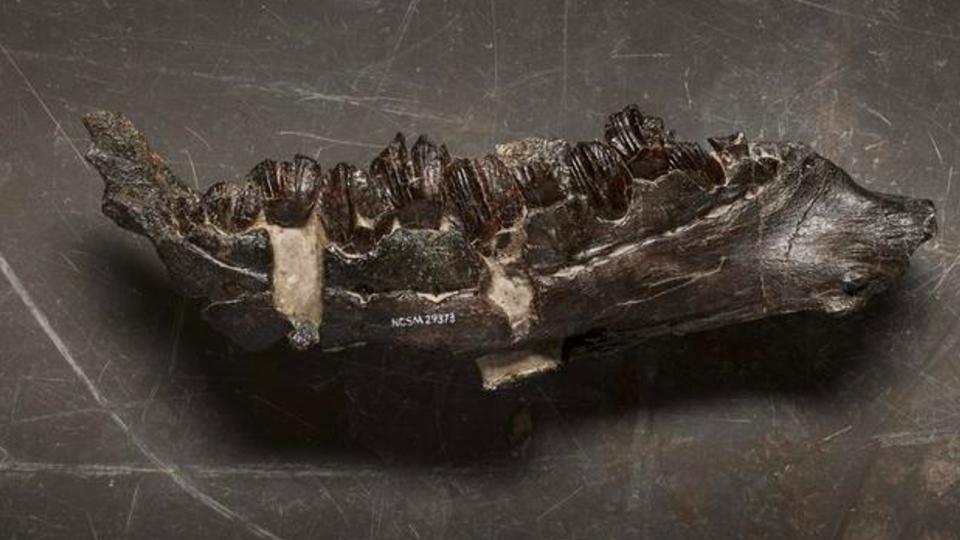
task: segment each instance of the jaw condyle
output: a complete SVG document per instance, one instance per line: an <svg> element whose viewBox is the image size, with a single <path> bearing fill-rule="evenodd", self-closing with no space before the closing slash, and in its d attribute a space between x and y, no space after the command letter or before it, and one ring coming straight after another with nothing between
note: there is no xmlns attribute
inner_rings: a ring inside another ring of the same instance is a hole
<svg viewBox="0 0 960 540"><path fill-rule="evenodd" d="M912 253L935 233L934 207L930 201L872 192L855 183L844 171L803 144L747 141L741 134L709 140L713 151L677 139L660 121L630 106L609 117L602 140L578 143L536 137L499 145L493 153L477 159L456 158L423 136L409 147L401 134L364 170L342 162L324 170L314 159L299 155L289 162L263 161L241 180L217 183L201 194L180 181L125 116L98 111L83 118L94 142L87 157L105 179L103 211L121 226L150 238L169 270L174 283L185 295L203 299L205 319L245 348L263 349L285 338L297 349L329 350L380 342L477 358L487 387L497 387L560 365L563 339L597 330L629 331L639 337L693 331L785 313L815 310L841 314L858 308L904 273Z"/></svg>

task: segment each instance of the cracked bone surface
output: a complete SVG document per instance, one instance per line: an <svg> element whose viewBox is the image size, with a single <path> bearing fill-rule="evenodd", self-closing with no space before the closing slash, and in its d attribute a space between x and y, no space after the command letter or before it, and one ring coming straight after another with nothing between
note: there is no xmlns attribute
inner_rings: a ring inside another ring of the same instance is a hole
<svg viewBox="0 0 960 540"><path fill-rule="evenodd" d="M452 158L446 148L422 136L409 148L400 134L363 170L342 162L326 169L311 158L299 155L289 162L263 161L241 180L217 183L201 194L181 182L124 115L98 111L83 117L93 142L87 157L106 182L102 209L116 224L150 238L182 294L202 299L204 317L245 349L262 349L284 339L297 349L330 350L380 342L480 359L487 388L557 367L563 338L599 332L627 333L635 338L698 330L796 311L844 313L857 309L906 271L910 255L936 232L932 202L873 192L855 183L843 170L801 143L748 142L742 134L708 140L711 150L680 140L657 119L629 106L609 117L601 140L581 144L535 137L497 146L496 151L478 159Z"/></svg>

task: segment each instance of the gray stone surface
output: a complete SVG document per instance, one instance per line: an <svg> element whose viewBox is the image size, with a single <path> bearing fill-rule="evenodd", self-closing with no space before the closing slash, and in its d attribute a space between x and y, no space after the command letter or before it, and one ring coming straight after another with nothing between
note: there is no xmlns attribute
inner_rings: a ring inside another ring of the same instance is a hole
<svg viewBox="0 0 960 540"><path fill-rule="evenodd" d="M806 0L690 2L460 2L411 1L84 3L0 1L0 513L0 538L735 538L960 538L960 370L957 300L960 290L960 234L957 218L960 100L960 5L943 1ZM686 139L743 131L752 139L805 140L868 187L936 201L941 235L919 250L902 284L851 317L791 316L682 337L661 338L600 361L578 363L512 390L484 394L475 367L385 350L347 351L323 360L242 354L218 336L175 294L150 245L116 228L100 213L101 181L80 157L88 144L79 116L100 107L128 112L182 177L202 186L241 175L261 158L306 152L327 164L342 160L364 163L398 132L427 132L461 155L482 155L500 141L536 136L594 139L606 113L632 102L663 116Z"/></svg>

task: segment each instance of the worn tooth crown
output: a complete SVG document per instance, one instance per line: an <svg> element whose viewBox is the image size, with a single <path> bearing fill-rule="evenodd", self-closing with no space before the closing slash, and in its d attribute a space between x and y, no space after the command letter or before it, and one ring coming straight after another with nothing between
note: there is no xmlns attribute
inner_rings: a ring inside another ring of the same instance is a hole
<svg viewBox="0 0 960 540"><path fill-rule="evenodd" d="M660 147L672 142L674 137L672 132L665 130L663 122L659 117L645 116L636 105L630 105L609 117L604 131L607 141L622 154L627 161L632 161L637 158L643 149L651 147Z"/></svg>
<svg viewBox="0 0 960 540"><path fill-rule="evenodd" d="M266 219L269 223L285 226L297 226L303 224L311 212L316 201L318 192L318 180L322 172L319 164L308 156L297 155L293 162L265 160L256 166L247 178L259 187L263 201L263 207Z"/></svg>
<svg viewBox="0 0 960 540"><path fill-rule="evenodd" d="M488 154L475 163L484 197L487 201L496 224L494 234L499 230L511 228L523 213L523 197L513 176L507 167L496 155Z"/></svg>
<svg viewBox="0 0 960 540"><path fill-rule="evenodd" d="M560 351L557 340L598 330L638 337L696 330L804 309L843 313L856 309L904 272L912 252L936 232L935 211L931 202L881 194L860 187L838 167L800 143L749 142L742 133L709 139L711 153L696 143L678 141L660 120L631 105L607 118L603 141L576 143L533 137L496 146L496 152L476 159L452 158L446 148L421 135L410 148L400 133L363 169L342 162L325 171L310 157L298 155L291 161L264 160L241 181L216 183L201 196L179 180L124 116L104 111L84 118L93 142L88 158L105 179L104 212L120 225L151 238L176 283L188 295L204 298L206 319L247 348L263 348L285 337L295 348L340 348L375 342L483 356L490 386L559 364L543 351Z"/></svg>
<svg viewBox="0 0 960 540"><path fill-rule="evenodd" d="M586 196L599 215L606 219L618 219L626 213L632 193L632 179L619 155L609 146L599 142L580 142L571 149L568 160L572 173L573 186L581 194Z"/></svg>
<svg viewBox="0 0 960 540"><path fill-rule="evenodd" d="M445 169L442 191L442 195L447 202L449 211L460 223L466 236L471 239L485 238L491 231L494 216L484 194L479 174L474 161L466 158L457 158Z"/></svg>
<svg viewBox="0 0 960 540"><path fill-rule="evenodd" d="M353 167L345 163L338 163L334 168L326 171L319 179L318 198L317 204L322 224L332 242L342 245L348 245L353 234L354 209L349 192L349 184L354 171Z"/></svg>
<svg viewBox="0 0 960 540"><path fill-rule="evenodd" d="M221 230L231 233L242 231L252 226L259 216L262 210L262 199L259 187L248 182L237 182L227 181L217 183L208 188L201 199L201 205L208 220Z"/></svg>

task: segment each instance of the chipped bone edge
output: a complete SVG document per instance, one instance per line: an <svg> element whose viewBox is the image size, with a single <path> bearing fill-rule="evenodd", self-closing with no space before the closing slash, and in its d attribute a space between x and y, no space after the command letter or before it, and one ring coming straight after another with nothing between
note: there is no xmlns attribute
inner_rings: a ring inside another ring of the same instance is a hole
<svg viewBox="0 0 960 540"><path fill-rule="evenodd" d="M479 357L475 361L482 377L484 390L496 390L519 382L531 376L556 370L562 365L562 358L563 340L556 340L534 349L512 350L496 352Z"/></svg>

